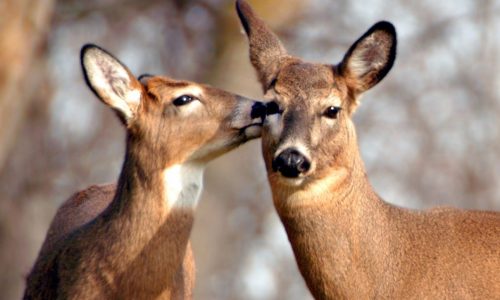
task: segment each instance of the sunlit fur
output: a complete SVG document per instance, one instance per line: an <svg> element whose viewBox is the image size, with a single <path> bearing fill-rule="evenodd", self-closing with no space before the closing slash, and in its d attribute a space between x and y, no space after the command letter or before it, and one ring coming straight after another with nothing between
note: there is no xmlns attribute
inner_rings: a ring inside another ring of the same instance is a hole
<svg viewBox="0 0 500 300"><path fill-rule="evenodd" d="M500 294L500 214L495 212L468 211L449 208L420 211L407 210L386 203L375 193L368 180L358 148L355 128L351 118L361 94L381 81L392 67L396 53L396 33L393 26L385 21L377 23L352 45L339 65L312 64L287 54L278 39L256 15L245 1L239 0L236 6L249 40L251 61L257 72L265 94L274 96L283 113L265 124L262 136L262 150L275 206L291 243L299 269L315 299L497 299ZM297 178L286 178L272 169L272 161L284 147L292 147L299 142L314 166ZM322 114L327 105L340 105L342 109L335 120L326 118Z"/></svg>

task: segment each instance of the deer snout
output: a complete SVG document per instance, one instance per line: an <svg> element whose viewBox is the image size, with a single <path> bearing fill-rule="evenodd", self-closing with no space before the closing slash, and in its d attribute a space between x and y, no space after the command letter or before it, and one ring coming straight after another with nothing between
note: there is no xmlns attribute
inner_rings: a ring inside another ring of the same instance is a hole
<svg viewBox="0 0 500 300"><path fill-rule="evenodd" d="M284 177L291 178L296 178L300 175L308 172L311 166L310 160L296 149L292 148L289 148L284 150L273 160L272 165L273 171L281 173Z"/></svg>
<svg viewBox="0 0 500 300"><path fill-rule="evenodd" d="M241 135L246 137L249 139L257 138L261 136L261 128L263 124L265 117L265 106L262 102L242 97L239 97L235 108L233 111L231 118L230 125L232 129L236 129Z"/></svg>

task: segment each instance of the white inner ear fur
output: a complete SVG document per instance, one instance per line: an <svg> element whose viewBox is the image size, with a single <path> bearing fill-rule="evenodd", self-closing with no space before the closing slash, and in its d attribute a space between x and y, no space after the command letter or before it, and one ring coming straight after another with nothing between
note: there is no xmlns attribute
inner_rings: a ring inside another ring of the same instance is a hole
<svg viewBox="0 0 500 300"><path fill-rule="evenodd" d="M142 90L136 88L132 88L132 80L134 80L124 66L123 66L113 58L105 53L97 49L91 49L84 58L84 65L89 80L92 86L102 99L106 103L123 114L127 120L133 117L136 110L140 103Z"/></svg>
<svg viewBox="0 0 500 300"><path fill-rule="evenodd" d="M387 61L388 53L389 50L380 39L376 37L377 35L375 31L374 33L364 39L358 44L356 48L351 55L348 61L348 67L355 77L360 77L369 72L373 70L379 70L383 68ZM371 52L376 51L376 56Z"/></svg>
<svg viewBox="0 0 500 300"><path fill-rule="evenodd" d="M168 208L173 209L195 209L198 203L203 185L203 173L205 168L205 164L189 163L178 164L165 169L163 172L163 176L164 200Z"/></svg>

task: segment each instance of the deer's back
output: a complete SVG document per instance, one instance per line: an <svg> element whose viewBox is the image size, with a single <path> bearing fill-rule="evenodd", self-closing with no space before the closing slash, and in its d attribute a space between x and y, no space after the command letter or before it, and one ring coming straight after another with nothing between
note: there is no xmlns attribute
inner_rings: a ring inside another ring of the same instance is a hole
<svg viewBox="0 0 500 300"><path fill-rule="evenodd" d="M50 252L58 241L68 236L71 232L92 220L102 212L112 201L116 190L116 183L101 185L93 185L84 190L78 192L74 194L61 205L52 221L47 233L46 238L39 253L45 253Z"/></svg>
<svg viewBox="0 0 500 300"><path fill-rule="evenodd" d="M402 289L400 296L407 298L435 297L440 298L453 297L473 299L483 299L500 297L500 213L484 211L468 211L450 208L438 208L429 211L405 215L408 217L397 221L400 225L390 239L390 251L385 258L393 270L398 270L397 273L385 274L387 279L399 273L391 284L387 283L387 288L399 281Z"/></svg>

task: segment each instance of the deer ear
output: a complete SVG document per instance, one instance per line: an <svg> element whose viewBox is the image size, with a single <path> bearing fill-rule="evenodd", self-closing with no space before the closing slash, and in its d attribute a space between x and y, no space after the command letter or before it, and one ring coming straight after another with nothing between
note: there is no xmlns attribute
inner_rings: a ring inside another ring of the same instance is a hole
<svg viewBox="0 0 500 300"><path fill-rule="evenodd" d="M95 45L88 44L82 47L81 54L81 62L85 79L89 87L98 97L102 101L116 111L123 122L127 125L135 115L139 107L143 92L142 85L120 61L103 49Z"/></svg>
<svg viewBox="0 0 500 300"><path fill-rule="evenodd" d="M275 78L279 71L281 58L286 55L286 51L279 39L255 13L247 2L243 0L236 0L236 9L241 22L249 41L250 59L252 64L256 70L260 81L265 92L270 87L271 83Z"/></svg>
<svg viewBox="0 0 500 300"><path fill-rule="evenodd" d="M390 22L382 21L374 25L351 46L340 65L340 74L347 79L348 85L353 91L355 95L362 93L374 86L385 77L392 67L396 56L396 51L397 41L395 28Z"/></svg>

